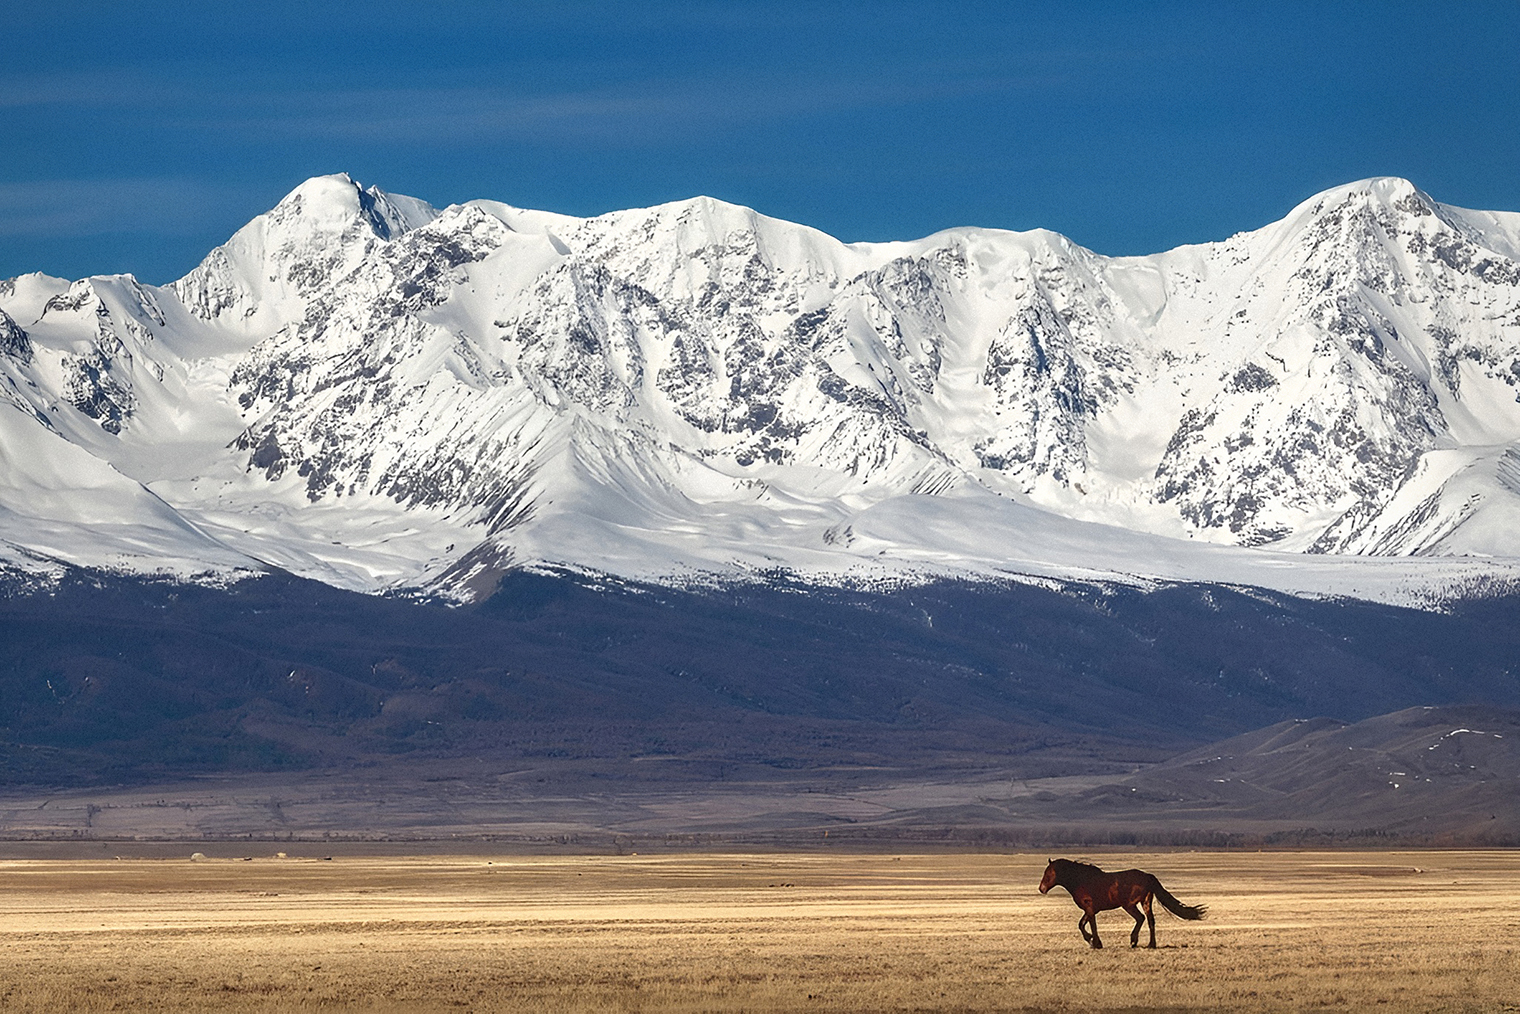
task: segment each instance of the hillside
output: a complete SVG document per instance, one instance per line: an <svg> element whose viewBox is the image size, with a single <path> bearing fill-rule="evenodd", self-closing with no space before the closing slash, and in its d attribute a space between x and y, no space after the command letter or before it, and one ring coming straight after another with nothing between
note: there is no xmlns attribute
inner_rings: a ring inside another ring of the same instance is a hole
<svg viewBox="0 0 1520 1014"><path fill-rule="evenodd" d="M1347 601L1321 602L1193 585L1144 592L1121 585L1048 588L957 582L857 591L743 584L701 592L518 574L484 604L460 608L367 596L278 575L218 588L84 576L41 594L13 586L0 601L0 727L8 782L49 784L151 781L197 773L362 767L425 758L510 765L528 758L580 758L600 764L657 756L684 780L710 780L741 769L780 772L844 765L921 771L1013 771L1020 777L1117 772L1279 721L1319 714L1350 722L1412 705L1477 703L1520 708L1520 685L1512 667L1520 631L1514 598L1472 602L1444 614Z"/></svg>

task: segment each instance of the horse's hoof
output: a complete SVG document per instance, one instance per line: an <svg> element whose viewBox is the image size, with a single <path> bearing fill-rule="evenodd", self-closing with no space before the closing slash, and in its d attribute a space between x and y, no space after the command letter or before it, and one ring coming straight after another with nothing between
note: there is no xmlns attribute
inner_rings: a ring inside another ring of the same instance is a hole
<svg viewBox="0 0 1520 1014"><path fill-rule="evenodd" d="M1100 941L1094 940L1091 944L1092 949L1101 949L1103 946Z"/></svg>

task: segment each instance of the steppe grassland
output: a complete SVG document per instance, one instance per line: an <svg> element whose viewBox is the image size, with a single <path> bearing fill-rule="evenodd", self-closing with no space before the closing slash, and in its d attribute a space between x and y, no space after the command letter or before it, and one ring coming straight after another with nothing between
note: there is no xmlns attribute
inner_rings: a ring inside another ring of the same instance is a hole
<svg viewBox="0 0 1520 1014"><path fill-rule="evenodd" d="M1129 950L1127 915L1099 916L1107 948L1088 951L1074 928L1079 913L1062 890L1042 897L1035 890L1045 856L983 854L891 855L807 854L492 858L19 861L0 864L0 1011L715 1011L1285 1010L1520 1011L1520 853L1420 853L1177 853L1092 856L1106 867L1151 869L1181 900L1211 905L1208 921L1185 924L1158 913L1159 951Z"/></svg>

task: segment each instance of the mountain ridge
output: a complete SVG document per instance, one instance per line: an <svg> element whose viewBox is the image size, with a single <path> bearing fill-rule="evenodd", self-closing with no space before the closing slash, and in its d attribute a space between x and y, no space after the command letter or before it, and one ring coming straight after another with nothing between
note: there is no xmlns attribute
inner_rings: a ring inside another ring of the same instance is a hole
<svg viewBox="0 0 1520 1014"><path fill-rule="evenodd" d="M49 468L7 466L0 478L0 552L11 565L43 570L55 561L132 571L230 574L272 567L364 591L420 589L471 599L513 566L562 566L665 581L781 570L827 580L968 575L1228 583L1426 603L1516 576L1520 426L1520 215L1443 206L1405 180L1377 178L1330 189L1260 230L1146 257L1105 258L1054 233L955 228L916 241L852 244L707 197L581 219L478 200L439 210L339 175L310 179L167 287L106 275L71 283L32 274L0 283L0 443ZM54 514L69 498L98 501L97 524Z"/></svg>

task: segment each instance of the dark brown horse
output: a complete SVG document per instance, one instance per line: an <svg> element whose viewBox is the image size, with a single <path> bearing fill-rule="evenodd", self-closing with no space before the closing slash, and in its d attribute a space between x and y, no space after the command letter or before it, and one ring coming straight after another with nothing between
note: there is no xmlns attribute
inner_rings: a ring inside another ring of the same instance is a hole
<svg viewBox="0 0 1520 1014"><path fill-rule="evenodd" d="M1141 926L1148 921L1150 937L1148 947L1156 948L1155 921L1151 899L1158 899L1168 912L1185 920L1198 920L1204 917L1206 906L1189 906L1183 904L1165 889L1154 875L1134 869L1109 873L1094 865L1065 859L1051 859L1038 888L1043 895L1056 886L1065 887L1084 914L1077 925L1084 939L1094 948L1102 948L1094 917L1098 911L1122 908L1134 918L1135 924L1131 934L1131 946L1137 948Z"/></svg>

